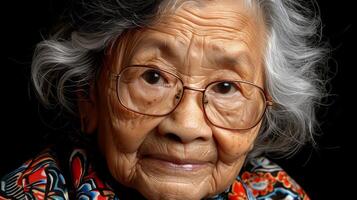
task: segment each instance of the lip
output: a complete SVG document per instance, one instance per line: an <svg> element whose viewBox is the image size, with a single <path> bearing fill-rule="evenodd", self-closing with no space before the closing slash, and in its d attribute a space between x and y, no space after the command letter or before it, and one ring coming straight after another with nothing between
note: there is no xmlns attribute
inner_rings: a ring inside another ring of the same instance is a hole
<svg viewBox="0 0 357 200"><path fill-rule="evenodd" d="M211 162L203 160L193 159L187 158L183 159L178 157L166 155L158 154L154 154L156 155L146 155L142 157L143 161L148 163L148 164L157 166L158 167L170 170L170 169L174 170L191 171L197 171L206 167L211 164Z"/></svg>

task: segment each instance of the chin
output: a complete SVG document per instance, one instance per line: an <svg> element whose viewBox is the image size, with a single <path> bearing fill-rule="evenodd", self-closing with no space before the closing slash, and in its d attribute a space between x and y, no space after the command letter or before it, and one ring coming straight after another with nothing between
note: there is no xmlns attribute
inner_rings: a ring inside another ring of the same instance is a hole
<svg viewBox="0 0 357 200"><path fill-rule="evenodd" d="M161 182L155 181L150 184L145 186L140 186L136 189L146 198L150 200L198 200L203 199L203 198L208 196L208 193L207 188L204 183L199 185L195 185L191 183L167 182Z"/></svg>
<svg viewBox="0 0 357 200"><path fill-rule="evenodd" d="M142 194L146 198L152 200L160 200L158 199L167 200L198 200L206 197L213 193L216 188L214 188L213 174L214 169L214 165L206 163L196 164L197 165L176 164L166 161L148 158L149 159L143 159L138 162L137 169L132 186L134 188Z"/></svg>

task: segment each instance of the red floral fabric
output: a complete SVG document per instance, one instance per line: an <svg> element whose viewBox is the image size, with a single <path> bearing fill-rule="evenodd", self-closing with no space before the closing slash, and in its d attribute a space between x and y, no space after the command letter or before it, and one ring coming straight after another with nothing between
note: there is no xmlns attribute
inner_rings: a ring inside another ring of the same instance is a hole
<svg viewBox="0 0 357 200"><path fill-rule="evenodd" d="M17 169L2 178L0 184L0 200L27 199L25 200L39 199L37 200L47 199L66 200L70 199L97 200L118 200L128 196L119 188L114 189L112 182L105 176L97 171L96 163L89 159L87 152L83 149L73 149L68 158L59 159L54 149L48 149L36 157L28 161ZM208 199L215 200L288 200L309 200L309 198L301 187L284 171L280 167L263 157L250 160L236 179L226 191ZM143 199L140 195L128 199Z"/></svg>

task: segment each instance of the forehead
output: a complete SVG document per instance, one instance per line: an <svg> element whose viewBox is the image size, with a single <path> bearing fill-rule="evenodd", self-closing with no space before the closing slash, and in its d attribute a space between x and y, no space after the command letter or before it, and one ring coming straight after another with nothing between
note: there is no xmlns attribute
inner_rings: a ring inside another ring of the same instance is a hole
<svg viewBox="0 0 357 200"><path fill-rule="evenodd" d="M152 34L151 36L159 38L161 40L172 37L175 42L179 42L184 44L193 43L193 35L198 41L199 39L208 40L204 43L211 43L213 46L204 46L205 48L209 47L223 50L232 48L234 45L241 46L245 46L255 52L264 49L265 30L264 21L260 9L244 0L212 0L208 1L204 0L185 0L177 2L177 5L162 14L159 18L158 23L147 28L165 34ZM150 34L145 33L149 36Z"/></svg>
<svg viewBox="0 0 357 200"><path fill-rule="evenodd" d="M182 1L175 8L163 13L158 19L154 25L141 29L132 36L129 48L135 58L140 59L152 58L154 54L159 57L165 56L171 59L174 58L179 62L177 66L183 67L187 70L191 66L209 65L210 64L214 65L218 62L224 63L230 65L242 64L241 67L251 67L260 65L263 56L265 27L259 10L247 5L244 0L212 0L210 1Z"/></svg>
<svg viewBox="0 0 357 200"><path fill-rule="evenodd" d="M245 0L218 0L204 1L200 0L194 1L182 1L173 8L168 11L163 13L160 17L157 24L156 24L150 28L165 32L165 30L177 30L180 34L191 33L200 36L218 35L223 33L226 37L230 37L232 39L242 34L248 33L254 35L263 31L263 23L262 16L258 9L254 6L247 4Z"/></svg>

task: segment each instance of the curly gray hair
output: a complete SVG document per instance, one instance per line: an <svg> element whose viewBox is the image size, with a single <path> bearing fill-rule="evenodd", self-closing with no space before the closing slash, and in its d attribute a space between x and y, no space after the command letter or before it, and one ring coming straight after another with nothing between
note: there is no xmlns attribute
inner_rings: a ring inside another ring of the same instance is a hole
<svg viewBox="0 0 357 200"><path fill-rule="evenodd" d="M250 158L263 153L275 153L279 155L288 155L292 154L307 142L313 142L314 131L317 123L315 109L325 94L325 81L320 67L325 59L326 51L320 43L320 19L316 12L303 4L302 0L245 0L251 4L258 5L264 14L265 22L268 28L268 42L265 56L266 74L266 84L268 93L277 105L268 109L265 115L262 128L256 140L255 148L250 154ZM75 113L76 107L76 99L71 98L71 94L78 89L88 93L88 86L90 81L96 79L95 75L100 67L105 50L108 46L124 32L130 29L152 24L160 13L171 5L176 5L177 0L162 1L158 0L93 0L93 1L74 3L71 14L70 23L63 25L54 35L38 44L35 51L32 64L32 81L39 98L45 105L59 105L66 110Z"/></svg>

